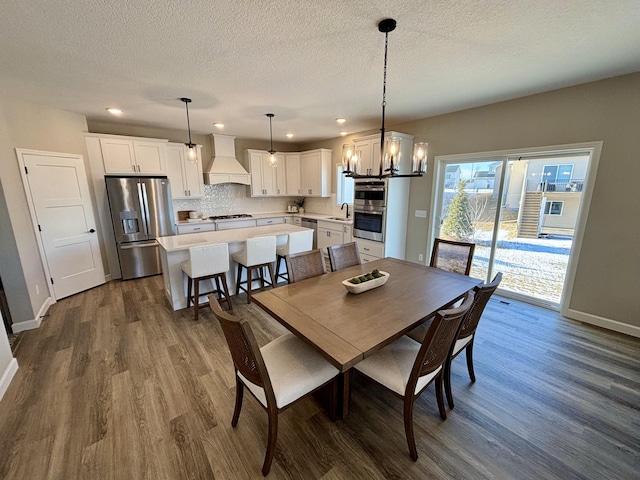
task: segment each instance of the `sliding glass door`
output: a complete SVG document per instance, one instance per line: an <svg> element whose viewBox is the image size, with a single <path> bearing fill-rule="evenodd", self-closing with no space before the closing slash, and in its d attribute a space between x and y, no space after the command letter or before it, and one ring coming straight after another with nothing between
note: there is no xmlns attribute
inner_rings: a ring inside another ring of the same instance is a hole
<svg viewBox="0 0 640 480"><path fill-rule="evenodd" d="M476 246L470 275L489 282L498 271L503 273L501 292L557 308L561 300L588 168L590 153L583 151L531 153L526 156L503 155L490 157L472 157L438 159L435 205L436 215L433 224L433 237L475 242Z"/></svg>

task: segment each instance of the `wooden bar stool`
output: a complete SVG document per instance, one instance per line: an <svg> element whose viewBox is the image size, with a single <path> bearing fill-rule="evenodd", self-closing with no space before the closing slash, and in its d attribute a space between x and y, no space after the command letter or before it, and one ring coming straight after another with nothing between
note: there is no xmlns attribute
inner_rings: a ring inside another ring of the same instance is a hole
<svg viewBox="0 0 640 480"><path fill-rule="evenodd" d="M271 286L275 285L275 278L273 270L273 265L276 259L276 236L265 236L247 239L245 247L243 251L232 254L232 258L238 264L236 286L236 296L242 290L247 293L248 303L251 303L251 298L252 284L254 280L260 280L262 289L266 284ZM265 282L264 275L264 269L266 266L269 270L270 282ZM247 280L242 281L242 267L247 268ZM253 274L254 270L257 270L259 274L258 278L254 279ZM240 285L247 284L246 290Z"/></svg>
<svg viewBox="0 0 640 480"><path fill-rule="evenodd" d="M313 248L313 230L303 230L305 231L292 232L287 236L286 243L281 245L277 245L276 250L277 259L276 268L276 281L280 278L287 280L290 284L288 271L281 274L280 271L281 262L284 260L285 256L308 251Z"/></svg>
<svg viewBox="0 0 640 480"><path fill-rule="evenodd" d="M194 306L194 312L195 320L198 321L199 303L199 297L217 292L219 300L226 302L229 310L233 309L227 285L226 273L229 269L229 259L228 244L222 243L220 244L198 246L189 248L189 259L182 264L182 271L188 276L187 309L193 300ZM200 281L212 279L215 281L216 290L200 293ZM192 287L194 292L192 297Z"/></svg>

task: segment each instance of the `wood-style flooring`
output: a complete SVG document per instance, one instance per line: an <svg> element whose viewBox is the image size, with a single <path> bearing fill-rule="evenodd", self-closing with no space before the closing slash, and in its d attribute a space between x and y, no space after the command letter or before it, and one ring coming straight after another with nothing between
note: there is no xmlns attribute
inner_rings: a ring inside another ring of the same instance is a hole
<svg viewBox="0 0 640 480"><path fill-rule="evenodd" d="M414 415L419 461L410 461L403 428L402 402L391 393L360 375L353 374L350 418L332 422L314 398L305 399L280 415L277 451L269 479L486 479L640 479L640 340L567 320L552 312L494 296L487 307L478 330L474 352L477 383L470 384L463 353L453 363L452 382L456 408L441 422L432 385L417 402ZM0 404L0 480L54 479L259 479L266 444L267 416L248 393L237 429L230 426L234 403L233 365L220 328L208 307L201 310L199 321L194 323L192 309L172 312L163 294L161 276L124 282L116 281L55 303L39 329L23 333L16 355L20 367ZM264 344L286 331L254 305L247 306L234 296L235 310L250 320L259 343Z"/></svg>

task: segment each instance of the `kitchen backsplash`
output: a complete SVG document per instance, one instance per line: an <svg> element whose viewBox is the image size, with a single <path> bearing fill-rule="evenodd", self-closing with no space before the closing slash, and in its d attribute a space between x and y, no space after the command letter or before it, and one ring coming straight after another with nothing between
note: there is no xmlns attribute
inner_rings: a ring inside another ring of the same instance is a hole
<svg viewBox="0 0 640 480"><path fill-rule="evenodd" d="M286 212L288 203L300 197L276 197L254 198L249 195L247 186L236 184L221 184L217 185L204 185L204 197L197 199L177 199L173 201L174 212L177 219L177 210L194 210L206 216L223 215L238 213L259 213ZM344 216L345 212L340 210L340 206L336 206L335 194L328 198L306 198L304 206L305 210L309 212L338 216Z"/></svg>

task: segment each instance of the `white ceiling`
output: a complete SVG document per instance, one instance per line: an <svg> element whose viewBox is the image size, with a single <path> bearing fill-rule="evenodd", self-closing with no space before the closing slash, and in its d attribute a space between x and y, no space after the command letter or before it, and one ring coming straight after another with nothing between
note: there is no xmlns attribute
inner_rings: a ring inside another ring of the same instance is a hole
<svg viewBox="0 0 640 480"><path fill-rule="evenodd" d="M246 138L269 138L267 112L273 112L274 140L282 141L286 132L295 133L294 142L337 137L342 128L351 133L380 127L384 35L377 30L377 21L391 16L399 27L389 35L387 125L640 71L640 0L346 0L54 0L3 0L0 5L0 93L84 114L90 120L186 129L184 105L177 98L189 96L192 132L212 133L214 121L225 122L224 132ZM120 107L125 114L117 119L106 112L108 106ZM342 115L349 121L341 128L334 120Z"/></svg>

